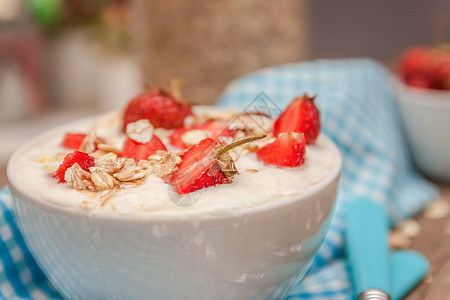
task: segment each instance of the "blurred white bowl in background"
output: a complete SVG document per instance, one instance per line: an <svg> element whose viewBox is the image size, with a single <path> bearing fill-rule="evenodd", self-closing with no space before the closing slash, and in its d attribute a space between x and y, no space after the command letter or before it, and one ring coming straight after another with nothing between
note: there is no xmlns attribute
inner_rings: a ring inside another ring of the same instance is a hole
<svg viewBox="0 0 450 300"><path fill-rule="evenodd" d="M406 135L414 162L421 171L427 176L434 180L450 182L450 91L446 91L416 88L405 84L396 79L395 85L399 107L405 130Z"/></svg>

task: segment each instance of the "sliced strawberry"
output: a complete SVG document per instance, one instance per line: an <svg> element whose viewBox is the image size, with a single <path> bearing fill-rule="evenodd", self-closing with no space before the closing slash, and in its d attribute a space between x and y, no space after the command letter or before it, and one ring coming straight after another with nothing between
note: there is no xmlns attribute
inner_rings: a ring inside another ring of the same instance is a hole
<svg viewBox="0 0 450 300"><path fill-rule="evenodd" d="M147 160L149 156L153 154L158 150L162 150L167 151L166 147L159 138L155 135L153 135L150 141L144 144L135 141L129 138L126 139L124 145L121 155L122 157L133 158L137 161L142 160Z"/></svg>
<svg viewBox="0 0 450 300"><path fill-rule="evenodd" d="M219 140L220 137L234 137L238 129L232 129L228 128L228 123L223 121L217 120L211 120L203 124L190 127L192 128L181 127L174 129L170 137L170 143L177 148L184 149L189 148L183 140L183 136L187 131L194 130L202 130L208 133L208 136L215 140Z"/></svg>
<svg viewBox="0 0 450 300"><path fill-rule="evenodd" d="M154 127L162 127L168 129L176 128L182 126L186 117L193 114L189 105L176 98L172 95L158 88L154 88L150 91L139 95L130 101L124 111L123 118L123 125L122 130L125 132L127 124L143 119L148 119Z"/></svg>
<svg viewBox="0 0 450 300"><path fill-rule="evenodd" d="M225 146L219 141L209 138L203 140L197 144L192 146L181 155L182 162L178 165L178 170L170 176L167 182L174 188L177 193L182 194L190 193L202 189L226 183L231 183L233 176L238 173L235 167L234 162L227 152L240 145L262 138L262 136L243 139L229 145Z"/></svg>
<svg viewBox="0 0 450 300"><path fill-rule="evenodd" d="M80 147L83 141L86 136L86 134L78 133L66 133L63 139L62 144L63 147L75 150L78 150Z"/></svg>
<svg viewBox="0 0 450 300"><path fill-rule="evenodd" d="M275 141L265 146L256 152L257 158L262 161L266 164L273 165L280 167L296 167L300 166L304 164L305 149L306 145L305 138L303 133L291 132L283 132L277 137Z"/></svg>
<svg viewBox="0 0 450 300"><path fill-rule="evenodd" d="M234 137L237 131L237 129L232 129L228 128L228 122L217 120L210 120L204 124L197 127L197 129L199 129L207 131L211 134L211 138L216 139L220 137Z"/></svg>
<svg viewBox="0 0 450 300"><path fill-rule="evenodd" d="M281 132L295 132L304 133L306 142L308 144L314 143L320 132L320 126L321 128L319 111L315 105L314 98L309 98L306 94L301 97L295 98L292 102L278 118L274 124L274 136L278 136Z"/></svg>
<svg viewBox="0 0 450 300"><path fill-rule="evenodd" d="M62 163L56 171L52 176L57 179L60 184L66 182L64 178L66 170L76 163L80 166L83 170L88 171L89 168L95 165L95 160L93 157L86 153L77 150L73 152L66 155Z"/></svg>
<svg viewBox="0 0 450 300"><path fill-rule="evenodd" d="M182 161L178 167L178 170L169 178L169 182L175 189L177 193L182 194L189 193L206 187L213 186L224 183L229 183L230 181L217 165L217 161L213 157L214 149L221 144L213 139L208 138L203 140L199 143L189 148L181 157Z"/></svg>

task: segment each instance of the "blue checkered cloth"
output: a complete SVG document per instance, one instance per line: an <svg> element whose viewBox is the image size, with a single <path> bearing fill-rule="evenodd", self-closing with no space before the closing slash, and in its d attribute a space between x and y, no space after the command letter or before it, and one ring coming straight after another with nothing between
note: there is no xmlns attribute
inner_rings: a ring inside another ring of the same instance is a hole
<svg viewBox="0 0 450 300"><path fill-rule="evenodd" d="M237 79L228 86L218 102L220 106L235 107L246 110L257 110L266 112L275 116L290 103L293 98L306 92L310 95L317 95L316 102L321 111L322 129L339 147L343 156L343 170L335 212L330 229L306 277L288 291L287 299L341 299L351 294L352 288L347 273L343 256L343 239L345 224L343 213L347 202L362 196L387 205L392 222L406 218L416 213L437 196L438 190L414 172L402 133L390 83L390 73L377 63L367 59L349 59L347 60L330 60L307 62L264 69ZM33 259L14 221L9 192L5 189L0 192L0 296L8 299L17 298L31 298L36 299L61 297L36 264Z"/></svg>

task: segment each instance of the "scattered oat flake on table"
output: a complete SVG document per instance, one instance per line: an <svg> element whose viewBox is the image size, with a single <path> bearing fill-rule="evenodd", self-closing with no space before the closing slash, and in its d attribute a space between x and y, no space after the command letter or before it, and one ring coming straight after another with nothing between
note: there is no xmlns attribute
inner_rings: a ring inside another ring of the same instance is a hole
<svg viewBox="0 0 450 300"><path fill-rule="evenodd" d="M402 249L407 248L411 245L411 241L409 237L403 234L399 231L395 230L390 232L389 237L389 243L392 250L398 249Z"/></svg>
<svg viewBox="0 0 450 300"><path fill-rule="evenodd" d="M431 274L427 274L424 280L425 285L426 284L430 284L432 283L434 279L432 275Z"/></svg>
<svg viewBox="0 0 450 300"><path fill-rule="evenodd" d="M445 234L450 237L450 221L447 221L445 225Z"/></svg>
<svg viewBox="0 0 450 300"><path fill-rule="evenodd" d="M416 220L412 219L407 219L402 221L401 221L397 224L396 229L406 236L412 238L416 237L420 234L421 230L421 226L420 225Z"/></svg>
<svg viewBox="0 0 450 300"><path fill-rule="evenodd" d="M426 207L424 213L424 217L428 219L438 219L446 217L449 213L450 209L450 205L448 202L441 198L434 202L433 202Z"/></svg>

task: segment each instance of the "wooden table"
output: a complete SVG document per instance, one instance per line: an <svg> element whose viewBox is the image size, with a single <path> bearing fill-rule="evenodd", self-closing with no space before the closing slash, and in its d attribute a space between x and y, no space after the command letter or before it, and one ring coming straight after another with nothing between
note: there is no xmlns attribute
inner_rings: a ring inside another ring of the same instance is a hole
<svg viewBox="0 0 450 300"><path fill-rule="evenodd" d="M420 300L424 299L431 300L445 300L450 299L450 235L445 234L445 228L450 222L450 215L447 215L445 218L433 220L427 219L421 213L415 218L421 226L421 233L413 240L410 248L418 251L425 255L429 260L431 267L430 271L426 278L413 290L404 299L411 300ZM450 185L439 184L441 190L443 199L450 203Z"/></svg>
<svg viewBox="0 0 450 300"><path fill-rule="evenodd" d="M431 266L431 270L425 279L404 298L407 300L443 300L450 299L450 236L445 234L445 227L450 221L450 214L444 218L435 220L426 219L421 213L415 218L421 226L421 232L417 237L413 239L410 248L418 251L423 254L429 259ZM439 185L443 198L450 203L450 185ZM4 165L0 165L0 186L4 186L6 182Z"/></svg>

